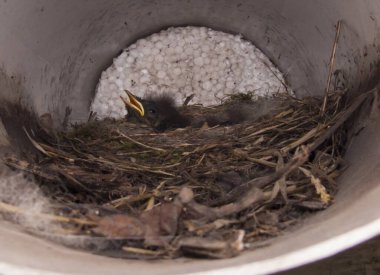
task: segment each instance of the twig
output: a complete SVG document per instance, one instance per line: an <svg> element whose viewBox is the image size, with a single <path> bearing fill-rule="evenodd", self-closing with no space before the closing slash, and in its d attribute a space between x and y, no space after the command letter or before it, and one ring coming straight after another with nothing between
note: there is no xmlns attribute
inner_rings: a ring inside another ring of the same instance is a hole
<svg viewBox="0 0 380 275"><path fill-rule="evenodd" d="M148 231L145 236L128 243L120 243L118 251L125 257L151 258L174 257L185 254L218 258L234 256L230 251L235 243L239 249L234 250L238 254L243 247L243 231L231 240L228 236L233 229L249 230L246 222L252 220L257 221L258 227L249 237L278 234L282 228L294 221L277 208L277 203L285 203L280 196L292 204L314 210L322 209L319 196L315 193L316 187L324 186L333 191L341 150L346 135L341 126L370 96L368 92L353 100L351 106L340 104L338 94L328 93L325 116L320 117L321 99L306 99L298 100L289 96L289 107L281 113L275 113L267 118L242 125L210 128L206 130L189 129L156 134L145 133L146 128L120 121L105 121L98 124L79 126L76 132L64 134L60 146L48 140L42 142L32 134L30 138L35 147L44 154L37 163L7 158L5 163L19 170L28 171L37 175L42 187L49 183L48 189L61 204L41 211L40 215L31 216L47 221L67 223L75 234L91 235L100 232L93 229L93 225L99 225L99 217L106 217L123 213L143 216ZM32 214L16 206L0 204L0 211L15 217ZM116 233L119 226L128 228L128 222L119 223L109 222L111 233L105 234L104 241L112 242L114 238L124 238ZM310 179L297 169L304 168L313 172L320 183L310 184ZM102 199L96 200L99 205L88 204L86 193L91 190ZM319 149L315 158L309 159L309 152ZM196 115L203 115L203 108L193 110ZM310 145L295 151L302 144ZM60 217L59 213L66 213L66 217ZM270 226L266 224L267 218L271 221ZM73 206L71 200L79 203ZM332 144L323 142L330 139ZM57 188L55 182L61 183ZM74 213L82 213L79 217Z"/></svg>
<svg viewBox="0 0 380 275"><path fill-rule="evenodd" d="M31 216L48 219L48 220L60 222L69 223L71 222L83 225L96 225L96 223L92 221L75 218L60 216L50 214L40 213L32 213ZM7 212L15 214L20 214L24 216L28 215L26 214L27 210L2 202L0 202L0 211Z"/></svg>
<svg viewBox="0 0 380 275"><path fill-rule="evenodd" d="M90 164L97 163L109 166L116 170L125 171L129 172L132 171L136 171L140 172L145 171L150 173L168 176L172 177L176 177L175 176L174 174L159 170L155 170L154 171L155 167L149 167L131 163L129 164L134 165L134 167L125 165L126 164L121 162L117 162L114 160L109 160L95 157L89 154L83 154L84 156L88 158L88 159L81 158L76 160L79 161L85 162ZM174 167L179 165L177 164L173 164L173 165L164 167L162 168Z"/></svg>
<svg viewBox="0 0 380 275"><path fill-rule="evenodd" d="M310 146L310 150L313 151L317 149L321 144L333 135L340 126L342 126L361 105L370 95L375 93L379 90L378 89L377 87L357 97L350 107L345 110L341 116L334 125L329 128L325 133L313 142Z"/></svg>
<svg viewBox="0 0 380 275"><path fill-rule="evenodd" d="M49 153L42 148L40 144L33 139L29 134L25 127L24 126L22 127L25 133L32 144L35 148L47 156L52 157L57 156L57 155Z"/></svg>
<svg viewBox="0 0 380 275"><path fill-rule="evenodd" d="M187 96L183 104L183 106L187 106L192 99L194 98L195 94L190 94L192 95Z"/></svg>
<svg viewBox="0 0 380 275"><path fill-rule="evenodd" d="M271 162L263 159L254 158L250 157L246 157L247 160L260 164L266 166L273 168L277 167L276 166L276 163Z"/></svg>
<svg viewBox="0 0 380 275"><path fill-rule="evenodd" d="M270 175L265 176L256 178L238 186L231 190L223 199L223 201L231 201L237 198L241 198L241 194L247 193L247 190L258 188L256 189L262 189L274 182L280 179L286 177L290 173L295 170L306 162L310 154L310 150L305 146L303 146L301 152L299 153L289 162L282 168L277 171L277 172Z"/></svg>
<svg viewBox="0 0 380 275"><path fill-rule="evenodd" d="M85 191L89 194L90 194L99 199L101 199L101 197L94 192L94 191L89 188L85 186L73 176L72 176L63 169L59 169L60 168L56 169L52 169L54 172L54 170L61 175L71 182L76 186L79 186L79 189L81 189Z"/></svg>
<svg viewBox="0 0 380 275"><path fill-rule="evenodd" d="M284 154L288 153L290 150L294 149L303 144L307 141L315 136L323 127L322 125L317 125L316 127L312 129L300 138L299 139L284 147L279 151L283 154Z"/></svg>
<svg viewBox="0 0 380 275"><path fill-rule="evenodd" d="M263 193L263 200L268 201L272 199L272 191L268 191ZM288 194L295 192L297 189L297 187L296 186L289 186L288 188L287 186L285 190L287 195Z"/></svg>
<svg viewBox="0 0 380 275"><path fill-rule="evenodd" d="M271 175L251 180L246 183L250 186L259 188L263 188L267 186L269 184L278 180L283 177L285 177L290 173L302 165L306 162L309 156L311 151L309 147L305 146L301 146L301 151L297 153L296 154L291 161L287 163L284 167L280 169L275 173Z"/></svg>
<svg viewBox="0 0 380 275"><path fill-rule="evenodd" d="M138 145L144 148L153 150L161 152L168 152L165 149L154 147L144 144L136 140L135 140L128 136L122 133L118 130L115 131L121 136Z"/></svg>
<svg viewBox="0 0 380 275"><path fill-rule="evenodd" d="M124 251L130 253L145 255L155 256L159 256L165 253L163 252L165 251L156 251L145 249L135 247L123 246L122 249Z"/></svg>
<svg viewBox="0 0 380 275"><path fill-rule="evenodd" d="M245 138L245 140L264 133L277 128L285 125L285 123L281 123L273 126L266 127L268 128L261 129L245 137L243 137L244 140Z"/></svg>
<svg viewBox="0 0 380 275"><path fill-rule="evenodd" d="M273 70L270 65L269 65L263 60L261 60L261 61L269 70L275 77L283 86L284 87L287 94L290 95L291 95L289 89L288 85L286 84L284 80L277 75Z"/></svg>
<svg viewBox="0 0 380 275"><path fill-rule="evenodd" d="M147 193L145 194L141 194L136 196L130 195L111 201L103 205L103 206L107 207L111 207L118 208L127 204L137 202L143 200L149 199L152 195L151 193Z"/></svg>
<svg viewBox="0 0 380 275"><path fill-rule="evenodd" d="M194 255L205 256L211 258L229 258L237 255L244 249L244 245L243 241L245 234L245 230L238 230L233 232L229 238L225 240L218 240L205 238L195 237L183 237L179 239L177 246L183 250L187 251Z"/></svg>
<svg viewBox="0 0 380 275"><path fill-rule="evenodd" d="M328 94L330 90L332 76L335 63L336 52L341 30L341 21L340 19L337 23L336 28L336 32L335 39L330 59L329 68L329 72L327 80L327 84L324 97L322 106L321 110L320 115L323 116L326 110L327 101L328 97Z"/></svg>
<svg viewBox="0 0 380 275"><path fill-rule="evenodd" d="M220 218L234 214L239 212L257 203L262 201L268 197L260 190L269 184L287 176L287 175L295 170L307 161L310 153L308 147L302 146L300 151L295 156L291 161L272 175L261 178L260 184L258 184L253 180L244 184L251 186L244 196L240 198L238 202L231 203L218 207L213 208L199 204L192 200L187 206L196 212L201 214L201 218L203 222L210 222Z"/></svg>

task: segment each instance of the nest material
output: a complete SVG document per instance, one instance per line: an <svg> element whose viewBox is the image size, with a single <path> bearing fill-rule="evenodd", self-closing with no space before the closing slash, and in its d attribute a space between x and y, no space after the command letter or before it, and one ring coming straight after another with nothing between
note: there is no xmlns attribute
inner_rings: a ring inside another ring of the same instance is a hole
<svg viewBox="0 0 380 275"><path fill-rule="evenodd" d="M157 134L148 127L119 120L91 121L85 124L75 126L71 131L52 135L28 136L42 157L33 162L9 156L5 161L11 167L34 174L45 194L50 199L52 207L38 216L60 226L50 230L36 233L61 241L66 244L113 256L144 259L151 258L174 258L182 255L221 258L236 256L246 248L253 247L261 240L277 235L310 213L324 209L330 205L337 190L336 179L340 174L347 136L343 124L368 96L369 92L359 97L350 106L346 105L342 95L329 95L325 112L320 114L321 98L306 98L302 100L287 97L281 110L258 120L227 127L204 127L196 129L190 127ZM20 214L23 210L1 201L0 211ZM187 106L188 110L200 113L211 110L198 106ZM230 100L248 100L244 95Z"/></svg>

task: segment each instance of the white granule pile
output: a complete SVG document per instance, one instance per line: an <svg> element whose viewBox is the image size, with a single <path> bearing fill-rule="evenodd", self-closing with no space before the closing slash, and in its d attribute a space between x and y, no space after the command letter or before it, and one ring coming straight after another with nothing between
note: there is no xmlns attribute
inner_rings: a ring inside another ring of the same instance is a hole
<svg viewBox="0 0 380 275"><path fill-rule="evenodd" d="M124 50L122 54L114 59L114 63L102 74L91 109L100 118L110 117L121 118L127 114L120 96L126 96L124 90L128 90L139 97L143 97L150 94L156 94L167 93L172 95L178 104L182 104L186 97L196 94L191 103L199 103L205 106L218 104L226 94L253 92L258 96L267 96L279 92L285 92L284 79L280 72L261 51L238 35L233 35L203 27L173 27L139 40Z"/></svg>

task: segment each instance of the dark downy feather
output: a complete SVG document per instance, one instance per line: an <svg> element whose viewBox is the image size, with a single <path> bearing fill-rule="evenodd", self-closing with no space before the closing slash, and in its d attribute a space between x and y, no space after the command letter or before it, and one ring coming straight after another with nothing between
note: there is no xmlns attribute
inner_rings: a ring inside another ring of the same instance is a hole
<svg viewBox="0 0 380 275"><path fill-rule="evenodd" d="M145 116L141 117L134 109L128 109L128 114L127 118L132 121L143 123L147 124L157 131L163 131L171 129L182 128L189 126L196 128L202 127L206 123L211 127L218 125L225 126L237 124L249 121L254 121L279 110L284 107L284 101L281 99L267 99L263 98L256 101L251 101L247 102L239 101L219 107L214 113L205 114L202 116L198 116L188 113L184 115L182 111L186 110L186 107L180 111L176 106L173 97L167 94L155 96L150 96L144 99L139 99L145 110Z"/></svg>
<svg viewBox="0 0 380 275"><path fill-rule="evenodd" d="M145 116L143 117L139 116L136 111L128 109L128 113L127 118L133 121L137 120L138 122L142 122L149 125L153 128L158 131L164 131L169 129L182 128L186 127L190 125L189 118L181 114L176 107L174 99L170 95L164 94L157 96L150 96L145 99L139 99L145 110Z"/></svg>

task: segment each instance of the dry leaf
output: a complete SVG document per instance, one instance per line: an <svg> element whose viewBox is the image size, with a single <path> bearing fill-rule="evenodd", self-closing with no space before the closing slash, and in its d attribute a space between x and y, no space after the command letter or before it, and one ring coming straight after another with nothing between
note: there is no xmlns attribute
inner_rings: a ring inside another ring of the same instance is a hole
<svg viewBox="0 0 380 275"><path fill-rule="evenodd" d="M119 237L135 239L136 238L143 238L145 234L146 229L144 224L137 218L128 215L118 214L114 214L116 215L111 215L100 218L97 222L97 226L94 230L94 232L99 233L107 237Z"/></svg>
<svg viewBox="0 0 380 275"><path fill-rule="evenodd" d="M320 198L323 203L327 204L331 202L331 197L328 193L326 189L321 182L321 180L313 175L310 171L304 168L300 167L299 168L305 175L311 179L311 182L315 187L317 194L320 195Z"/></svg>

